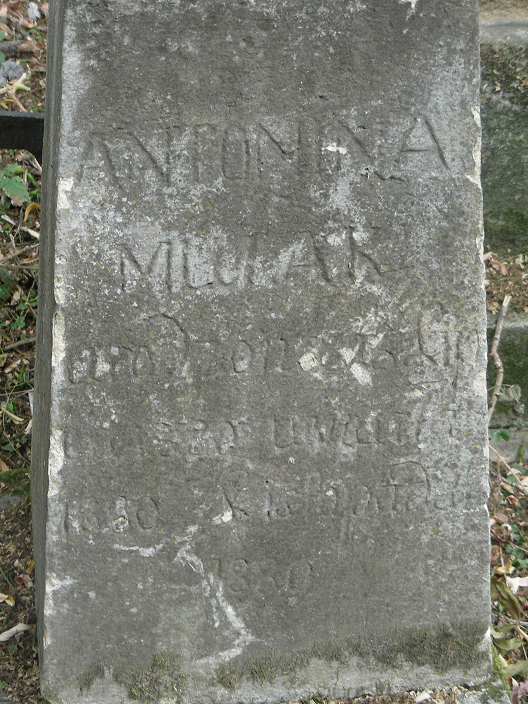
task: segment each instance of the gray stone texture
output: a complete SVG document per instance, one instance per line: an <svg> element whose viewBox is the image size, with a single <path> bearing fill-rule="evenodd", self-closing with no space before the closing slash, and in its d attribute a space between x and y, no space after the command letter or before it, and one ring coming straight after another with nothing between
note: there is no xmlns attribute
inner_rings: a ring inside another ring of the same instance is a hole
<svg viewBox="0 0 528 704"><path fill-rule="evenodd" d="M52 4L46 166L45 217L34 450L34 507L43 694L53 702L270 702L322 692L330 695L483 682L490 671L489 626L485 366L486 346L482 249L477 3L472 0L283 0L58 0Z"/></svg>

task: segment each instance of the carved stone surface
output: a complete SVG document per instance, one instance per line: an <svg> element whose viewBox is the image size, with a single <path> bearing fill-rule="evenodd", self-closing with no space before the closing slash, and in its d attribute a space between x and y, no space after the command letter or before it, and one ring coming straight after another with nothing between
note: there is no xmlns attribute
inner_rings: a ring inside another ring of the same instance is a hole
<svg viewBox="0 0 528 704"><path fill-rule="evenodd" d="M337 696L368 690L482 682L489 668L485 336L479 158L477 5L473 0L283 0L157 0L57 0L53 5L46 155L46 239L42 256L40 351L34 445L34 502L43 694L53 702L269 702L321 692Z"/></svg>

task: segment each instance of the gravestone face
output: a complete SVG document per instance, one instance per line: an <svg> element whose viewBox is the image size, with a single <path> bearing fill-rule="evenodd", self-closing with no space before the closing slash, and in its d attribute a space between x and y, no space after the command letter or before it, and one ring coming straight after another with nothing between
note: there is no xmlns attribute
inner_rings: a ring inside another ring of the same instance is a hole
<svg viewBox="0 0 528 704"><path fill-rule="evenodd" d="M274 701L321 692L337 696L369 690L480 682L488 675L489 655L485 338L479 162L477 6L473 1L416 0L308 1L77 0L53 5L46 176L46 237L42 267L34 499L43 693L53 702L243 702Z"/></svg>

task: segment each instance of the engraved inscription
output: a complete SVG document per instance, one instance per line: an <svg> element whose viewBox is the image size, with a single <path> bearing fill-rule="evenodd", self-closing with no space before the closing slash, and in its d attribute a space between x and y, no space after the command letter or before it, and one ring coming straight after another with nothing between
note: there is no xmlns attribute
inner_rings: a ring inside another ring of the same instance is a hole
<svg viewBox="0 0 528 704"><path fill-rule="evenodd" d="M213 287L225 292L251 287L269 287L286 283L295 283L301 276L332 285L354 282L359 274L355 266L361 267L352 231L347 227L328 234L284 236L284 240L294 242L285 247L270 249L268 244L262 253L266 237L233 237L213 227L209 232L202 232L198 235L184 237L175 232L168 238L151 245L144 263L140 263L129 246L121 245L119 252L119 271L122 291L129 292L146 285L157 293L175 293L186 288L192 290L204 287Z"/></svg>
<svg viewBox="0 0 528 704"><path fill-rule="evenodd" d="M317 451L327 447L338 447L346 454L355 453L360 445L376 444L381 445L387 443L398 445L417 441L420 433L422 410L417 408L418 412L412 416L408 413L394 413L388 418L381 414L365 411L366 418L359 413L355 417L347 418L328 415L275 417L272 422L272 443L279 451L301 447L306 451Z"/></svg>
<svg viewBox="0 0 528 704"><path fill-rule="evenodd" d="M449 161L432 116L417 115L406 119L397 125L389 125L383 134L377 126L350 123L348 118L338 119L330 118L326 124L316 126L305 119L269 117L255 124L223 123L176 124L144 134L127 128L118 128L113 135L94 133L91 138L92 148L104 160L116 186L128 182L140 181L146 185L153 184L188 186L192 182L215 188L221 181L253 183L258 189L268 190L281 199L291 198L295 191L295 185L300 179L303 166L309 165L322 180L328 180L346 168L364 176L384 180L391 178L410 179L417 169L437 177L450 169Z"/></svg>
<svg viewBox="0 0 528 704"><path fill-rule="evenodd" d="M284 564L272 559L260 560L237 557L233 559L213 558L210 562L209 570L215 581L221 580L228 592L237 597L244 598L252 596L263 597L268 596L273 597L279 595L288 597L301 595L311 590L313 577L313 566L310 561L302 560Z"/></svg>
<svg viewBox="0 0 528 704"><path fill-rule="evenodd" d="M242 419L219 420L211 422L200 419L185 418L178 421L158 421L155 427L150 428L147 439L145 428L136 428L126 425L122 430L119 424L113 428L110 444L112 454L117 457L135 454L161 460L178 459L184 456L208 456L212 457L232 452L245 446L248 435L248 425L246 420Z"/></svg>
<svg viewBox="0 0 528 704"><path fill-rule="evenodd" d="M68 502L64 523L64 527L67 532L86 534L97 532L132 533L154 531L159 525L159 515L158 502L149 496L118 496L113 500L97 499L76 499Z"/></svg>
<svg viewBox="0 0 528 704"><path fill-rule="evenodd" d="M413 461L400 461L380 468L376 481L368 486L356 478L325 480L321 472L308 472L301 466L302 476L293 477L289 480L275 478L270 474L255 474L244 468L226 470L220 480L226 502L235 521L260 520L267 523L309 516L345 517L353 524L358 516L384 514L388 516L404 511L411 511L427 507L435 498L431 492L430 482L422 465Z"/></svg>

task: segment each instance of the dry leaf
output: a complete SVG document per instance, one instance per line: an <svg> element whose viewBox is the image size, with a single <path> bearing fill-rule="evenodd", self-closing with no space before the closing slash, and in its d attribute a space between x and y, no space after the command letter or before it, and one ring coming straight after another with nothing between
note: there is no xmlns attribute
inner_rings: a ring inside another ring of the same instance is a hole
<svg viewBox="0 0 528 704"><path fill-rule="evenodd" d="M9 471L9 468L5 462L1 459L0 460L0 471L4 472Z"/></svg>
<svg viewBox="0 0 528 704"><path fill-rule="evenodd" d="M521 577L523 578L515 577L510 577L506 576L506 581L508 586L515 595L519 588L528 587L528 577Z"/></svg>
<svg viewBox="0 0 528 704"><path fill-rule="evenodd" d="M2 406L0 406L0 411L4 413L6 415L16 424L22 423L26 420L12 413ZM15 364L16 365L11 365L12 368L6 369L6 373L8 373L17 365Z"/></svg>
<svg viewBox="0 0 528 704"><path fill-rule="evenodd" d="M504 275L508 275L508 271L507 269L502 262L499 261L494 259L490 259L490 264L492 268Z"/></svg>
<svg viewBox="0 0 528 704"><path fill-rule="evenodd" d="M501 512L498 512L493 514L491 518L496 519L494 520L501 524L505 523L509 523L509 519L507 515Z"/></svg>
<svg viewBox="0 0 528 704"><path fill-rule="evenodd" d="M496 574L503 575L509 575L512 570L511 561L509 560L507 564L502 566L497 567L494 571Z"/></svg>
<svg viewBox="0 0 528 704"><path fill-rule="evenodd" d="M528 682L525 682L520 685L512 678L512 684L510 685L512 690L511 695L512 704L518 704L520 699L528 690Z"/></svg>
<svg viewBox="0 0 528 704"><path fill-rule="evenodd" d="M20 229L25 232L26 232L37 239L41 238L40 237L40 234L34 230L30 228L26 227L21 227Z"/></svg>
<svg viewBox="0 0 528 704"><path fill-rule="evenodd" d="M21 575L16 575L14 580L18 585L22 585L22 584L26 587L32 586L32 581L29 575L27 574L23 574Z"/></svg>
<svg viewBox="0 0 528 704"><path fill-rule="evenodd" d="M18 633L25 631L30 630L31 626L21 623L20 623L15 626L7 631L0 633L0 642L5 642Z"/></svg>
<svg viewBox="0 0 528 704"><path fill-rule="evenodd" d="M15 602L14 598L10 595L8 595L0 593L0 603L5 603L12 607L13 605L14 607Z"/></svg>
<svg viewBox="0 0 528 704"><path fill-rule="evenodd" d="M40 211L40 205L36 203L32 203L26 207L24 214L24 222L28 220L29 215L32 211L36 209Z"/></svg>

